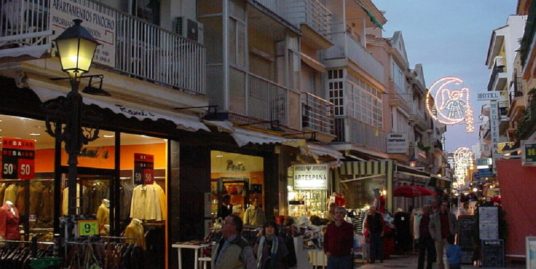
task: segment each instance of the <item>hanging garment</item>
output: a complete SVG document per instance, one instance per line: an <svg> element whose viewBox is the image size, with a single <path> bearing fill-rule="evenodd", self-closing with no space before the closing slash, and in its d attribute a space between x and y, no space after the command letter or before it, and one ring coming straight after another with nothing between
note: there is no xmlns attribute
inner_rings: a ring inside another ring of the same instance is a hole
<svg viewBox="0 0 536 269"><path fill-rule="evenodd" d="M45 187L43 183L38 181L34 181L36 182L31 182L30 187L30 196L29 198L30 202L29 209L29 213L30 215L34 215L39 218L40 209L39 211L42 201L42 192Z"/></svg>
<svg viewBox="0 0 536 269"><path fill-rule="evenodd" d="M120 220L126 220L129 218L130 214L131 205L134 186L133 184L126 182L122 182L121 186L120 187L120 202L122 206L121 208L120 215Z"/></svg>
<svg viewBox="0 0 536 269"><path fill-rule="evenodd" d="M38 221L39 223L47 225L48 224L52 224L54 212L54 189L51 183L50 185L45 186L42 191L41 194L42 199L39 207L39 211L38 215L39 215Z"/></svg>
<svg viewBox="0 0 536 269"><path fill-rule="evenodd" d="M0 234L4 239L11 240L20 240L19 225L19 215L18 210L14 206L10 206L5 202L4 204L0 209Z"/></svg>
<svg viewBox="0 0 536 269"><path fill-rule="evenodd" d="M62 202L62 214L66 216L67 214L68 216L68 203L69 191L69 187L65 187L63 191ZM76 187L77 185L76 196L76 207L79 208L80 208L80 201L81 187L83 192L85 191L85 187L81 186L77 182Z"/></svg>
<svg viewBox="0 0 536 269"><path fill-rule="evenodd" d="M160 221L165 219L167 210L166 201L166 197L164 191L158 184L154 183L149 185L139 185L134 188L131 201L131 207L130 214L131 218L136 218L144 220L153 220Z"/></svg>
<svg viewBox="0 0 536 269"><path fill-rule="evenodd" d="M23 186L19 186L17 187L15 205L19 211L22 215L27 215L26 205L25 194L25 187Z"/></svg>

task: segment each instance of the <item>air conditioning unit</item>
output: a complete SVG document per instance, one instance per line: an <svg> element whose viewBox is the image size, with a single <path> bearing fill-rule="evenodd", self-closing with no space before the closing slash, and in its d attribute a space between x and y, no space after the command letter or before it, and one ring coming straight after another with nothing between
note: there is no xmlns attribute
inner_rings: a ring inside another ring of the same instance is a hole
<svg viewBox="0 0 536 269"><path fill-rule="evenodd" d="M180 35L186 38L197 42L203 45L203 26L200 22L184 17L177 17L175 21L175 32Z"/></svg>

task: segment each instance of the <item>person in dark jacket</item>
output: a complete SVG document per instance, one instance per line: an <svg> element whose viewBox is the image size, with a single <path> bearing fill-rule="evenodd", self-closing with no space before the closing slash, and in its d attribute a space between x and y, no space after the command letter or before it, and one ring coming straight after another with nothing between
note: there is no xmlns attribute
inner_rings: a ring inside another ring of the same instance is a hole
<svg viewBox="0 0 536 269"><path fill-rule="evenodd" d="M268 221L263 225L262 236L258 240L254 247L254 254L256 255L257 263L257 269L287 269L288 267L286 260L289 253L283 238L279 237L277 231L277 225L272 221Z"/></svg>
<svg viewBox="0 0 536 269"><path fill-rule="evenodd" d="M376 206L371 206L365 220L365 226L369 233L370 241L369 262L373 264L377 258L383 263L383 244L384 226L384 222L382 214L376 211Z"/></svg>
<svg viewBox="0 0 536 269"><path fill-rule="evenodd" d="M328 224L324 237L324 251L328 258L327 269L353 269L352 247L353 249L354 230L353 225L345 221L344 218L346 214L346 210L342 207L336 207L333 221Z"/></svg>

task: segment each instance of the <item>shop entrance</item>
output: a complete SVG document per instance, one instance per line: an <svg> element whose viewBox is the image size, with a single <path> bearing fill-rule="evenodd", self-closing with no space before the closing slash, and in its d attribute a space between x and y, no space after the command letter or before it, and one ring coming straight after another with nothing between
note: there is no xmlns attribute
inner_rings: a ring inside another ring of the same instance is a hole
<svg viewBox="0 0 536 269"><path fill-rule="evenodd" d="M115 170L111 169L106 169L82 167L78 167L77 191L76 200L76 213L85 219L96 219L98 224L98 231L99 235L108 235L115 234L115 222L114 216L109 212L117 211L118 203L111 203L111 198L114 191L113 184L115 181ZM68 194L69 192L67 179L68 177L68 167L62 166L60 170L62 182L61 209L60 214L64 216L68 214ZM111 206L115 209L112 211Z"/></svg>

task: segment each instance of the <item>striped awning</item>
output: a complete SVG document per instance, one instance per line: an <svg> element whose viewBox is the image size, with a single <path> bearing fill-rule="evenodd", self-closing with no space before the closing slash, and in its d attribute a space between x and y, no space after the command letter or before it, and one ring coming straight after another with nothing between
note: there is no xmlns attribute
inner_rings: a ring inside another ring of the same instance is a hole
<svg viewBox="0 0 536 269"><path fill-rule="evenodd" d="M368 161L351 161L345 162L338 168L338 172L342 183L345 183L364 179L385 176L392 177L393 169L393 160L370 160Z"/></svg>

